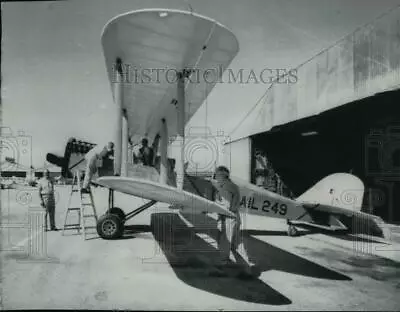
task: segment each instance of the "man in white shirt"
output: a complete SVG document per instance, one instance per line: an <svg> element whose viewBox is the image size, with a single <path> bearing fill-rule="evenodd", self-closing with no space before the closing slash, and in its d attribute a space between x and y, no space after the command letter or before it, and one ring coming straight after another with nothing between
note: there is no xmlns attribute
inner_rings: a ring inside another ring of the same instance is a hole
<svg viewBox="0 0 400 312"><path fill-rule="evenodd" d="M87 165L84 180L81 191L85 193L89 192L89 184L93 176L97 172L99 165L99 163L103 164L103 162L109 159L113 159L114 155L114 142L109 142L102 149L101 146L95 148L88 153L87 158Z"/></svg>
<svg viewBox="0 0 400 312"><path fill-rule="evenodd" d="M42 178L38 181L38 185L39 197L41 202L41 206L46 209L45 219L45 223L46 231L48 230L47 227L48 223L47 222L47 216L49 216L50 222L50 231L57 231L55 223L55 204L54 183L50 176L50 172L46 169Z"/></svg>

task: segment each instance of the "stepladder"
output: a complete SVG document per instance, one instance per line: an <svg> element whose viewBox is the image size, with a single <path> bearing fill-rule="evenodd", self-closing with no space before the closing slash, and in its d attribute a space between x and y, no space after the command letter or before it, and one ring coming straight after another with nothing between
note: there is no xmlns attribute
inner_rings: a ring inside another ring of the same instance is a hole
<svg viewBox="0 0 400 312"><path fill-rule="evenodd" d="M66 230L77 230L77 234L82 234L85 240L89 237L87 236L94 234L93 231L87 232L91 229L95 229L98 220L93 194L90 187L88 192L81 192L81 180L79 172L74 172L70 194L68 200L67 206L64 219L64 223L62 235L64 235ZM94 220L94 224L90 224L90 219L93 223ZM75 215L72 213L75 212Z"/></svg>

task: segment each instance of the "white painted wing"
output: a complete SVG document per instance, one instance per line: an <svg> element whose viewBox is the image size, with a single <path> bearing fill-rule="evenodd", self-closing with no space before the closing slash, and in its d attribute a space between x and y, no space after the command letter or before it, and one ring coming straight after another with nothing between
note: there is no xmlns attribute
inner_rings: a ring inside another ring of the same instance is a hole
<svg viewBox="0 0 400 312"><path fill-rule="evenodd" d="M186 213L191 213L198 214L203 212L212 213L216 213L232 217L236 216L217 203L216 203L196 195L192 193L177 189L177 188L144 179L136 178L119 177L105 176L107 177L102 177L96 180L96 183L105 187L127 194L151 200L167 203L178 206L183 206L182 210Z"/></svg>
<svg viewBox="0 0 400 312"><path fill-rule="evenodd" d="M183 11L164 9L146 9L131 12L120 15L111 20L105 27L102 34L102 43L108 75L113 93L116 74L116 59L120 58L124 64L123 68L127 74L123 89L123 107L127 110L129 131L134 141L143 136L147 136L151 139L159 130L161 117L166 119L170 136L176 136L176 110L173 101L177 95L176 72L186 68L198 68L197 74L190 79L191 83L186 84L186 109L185 124L190 120L238 52L239 48L237 39L233 33L224 26L213 20L197 14ZM202 75L207 73L206 78Z"/></svg>

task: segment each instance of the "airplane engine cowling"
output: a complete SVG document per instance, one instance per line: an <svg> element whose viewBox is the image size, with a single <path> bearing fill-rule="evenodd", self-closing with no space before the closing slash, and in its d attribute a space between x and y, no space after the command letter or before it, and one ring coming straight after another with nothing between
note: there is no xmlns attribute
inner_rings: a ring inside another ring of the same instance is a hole
<svg viewBox="0 0 400 312"><path fill-rule="evenodd" d="M64 152L64 157L58 156L51 153L47 153L46 160L50 163L56 166L61 167L61 173L62 177L67 178L72 177L69 166L70 166L70 162L71 158L76 158L76 156L80 156L77 158L82 158L87 152L93 148L96 144L75 139L76 138L70 138L67 142Z"/></svg>

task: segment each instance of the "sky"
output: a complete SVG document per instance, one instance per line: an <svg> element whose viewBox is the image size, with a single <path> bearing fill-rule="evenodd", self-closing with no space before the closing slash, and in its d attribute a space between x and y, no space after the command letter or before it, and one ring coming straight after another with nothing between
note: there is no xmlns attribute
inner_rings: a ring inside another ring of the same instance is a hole
<svg viewBox="0 0 400 312"><path fill-rule="evenodd" d="M1 88L2 118L2 127L10 127L12 132L22 131L32 138L32 160L35 167L42 167L47 152L62 153L67 139L72 136L97 143L111 140L113 136L110 115L113 111L112 95L106 72L100 39L102 29L109 20L119 14L129 11L147 8L162 8L188 10L190 5L196 13L210 17L227 26L238 38L240 51L229 67L234 71L241 69L259 71L265 68L278 69L292 69L353 31L391 8L400 4L399 0L204 0L77 0L73 1L46 1L2 3L2 84ZM252 81L247 84L234 83L217 85L187 127L209 127L212 133L223 132L227 137L234 138L236 127L265 91L269 85Z"/></svg>

